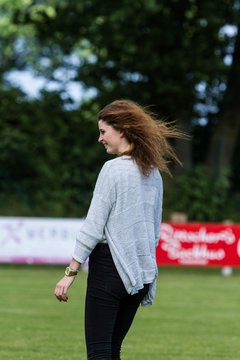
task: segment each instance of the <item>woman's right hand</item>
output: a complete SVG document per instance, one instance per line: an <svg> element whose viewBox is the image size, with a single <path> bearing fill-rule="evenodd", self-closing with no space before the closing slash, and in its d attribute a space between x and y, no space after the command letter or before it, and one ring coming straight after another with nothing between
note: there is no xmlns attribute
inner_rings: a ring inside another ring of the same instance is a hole
<svg viewBox="0 0 240 360"><path fill-rule="evenodd" d="M54 294L56 297L60 302L62 301L67 302L68 300L68 290L74 281L76 276L67 276L65 275L56 285L55 289Z"/></svg>

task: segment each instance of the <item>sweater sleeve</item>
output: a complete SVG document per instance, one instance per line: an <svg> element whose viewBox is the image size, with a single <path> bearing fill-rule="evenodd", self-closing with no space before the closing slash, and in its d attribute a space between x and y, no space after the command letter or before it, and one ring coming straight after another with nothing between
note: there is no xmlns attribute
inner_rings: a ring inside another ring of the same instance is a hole
<svg viewBox="0 0 240 360"><path fill-rule="evenodd" d="M104 229L113 205L115 201L115 195L113 179L107 162L103 167L98 177L89 209L85 220L76 238L75 249L72 257L80 263L84 263L88 257L99 241L103 240Z"/></svg>

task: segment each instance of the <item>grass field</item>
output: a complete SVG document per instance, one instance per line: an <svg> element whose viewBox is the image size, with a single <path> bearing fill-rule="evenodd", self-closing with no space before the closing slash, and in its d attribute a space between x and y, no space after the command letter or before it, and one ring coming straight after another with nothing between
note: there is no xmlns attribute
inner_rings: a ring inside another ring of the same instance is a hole
<svg viewBox="0 0 240 360"><path fill-rule="evenodd" d="M154 306L145 309L140 308L137 316L123 346L122 360L235 360L240 359L240 271L235 271L231 277L222 277L219 269L194 269L160 268L157 297ZM83 323L84 307L84 295L86 283L86 274L82 271L70 290L70 298L68 303L60 303L53 297L53 291L55 284L62 275L64 267L36 266L26 266L0 265L0 359L13 360L66 360L86 360Z"/></svg>

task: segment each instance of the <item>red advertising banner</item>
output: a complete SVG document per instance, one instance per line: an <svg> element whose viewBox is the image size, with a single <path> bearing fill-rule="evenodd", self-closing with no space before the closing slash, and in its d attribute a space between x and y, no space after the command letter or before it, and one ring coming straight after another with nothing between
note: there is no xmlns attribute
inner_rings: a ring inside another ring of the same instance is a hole
<svg viewBox="0 0 240 360"><path fill-rule="evenodd" d="M157 250L157 261L158 265L205 266L240 266L240 224L236 225L229 225L205 223L186 223L182 224L168 223L162 223L161 228L161 232L159 244Z"/></svg>

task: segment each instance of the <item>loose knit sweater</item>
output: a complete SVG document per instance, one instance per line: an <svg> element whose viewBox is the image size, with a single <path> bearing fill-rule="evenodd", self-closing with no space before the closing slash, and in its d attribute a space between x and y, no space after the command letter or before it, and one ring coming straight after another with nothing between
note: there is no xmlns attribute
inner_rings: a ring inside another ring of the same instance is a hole
<svg viewBox="0 0 240 360"><path fill-rule="evenodd" d="M160 236L160 226L162 210L162 180L158 170L153 168L149 176L144 176L140 171L136 163L132 160L130 156L122 156L106 162L99 174L95 187L92 199L87 216L77 236L73 257L80 263L84 263L97 244L105 239L109 246L114 263L126 289L129 294L136 294L146 283L151 284L148 293L142 302L143 306L152 304L156 290L156 281L158 273L155 250Z"/></svg>

